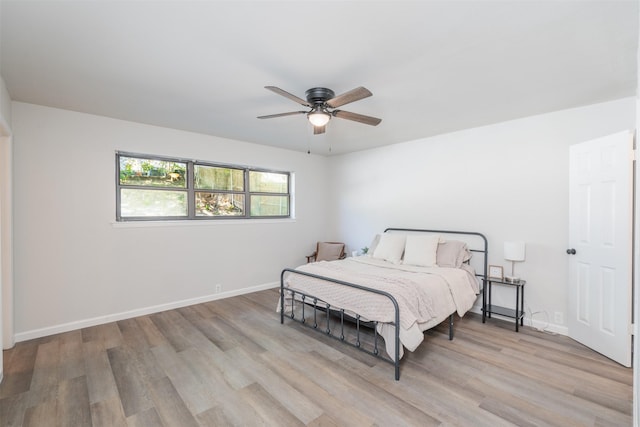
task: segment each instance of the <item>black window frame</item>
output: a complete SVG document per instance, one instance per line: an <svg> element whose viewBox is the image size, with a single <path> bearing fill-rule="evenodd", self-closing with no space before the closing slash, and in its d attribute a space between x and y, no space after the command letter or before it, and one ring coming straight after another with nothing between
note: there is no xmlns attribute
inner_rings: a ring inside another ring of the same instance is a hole
<svg viewBox="0 0 640 427"><path fill-rule="evenodd" d="M236 165L166 156L116 151L115 155L116 169L116 222L146 221L207 221L261 219L288 219L292 217L291 172L282 171L264 168ZM187 216L129 216L123 217L121 213L121 204L122 198L121 193L123 189L158 191L177 191L184 192L187 197ZM147 160L165 161L186 164L185 187L127 185L121 183L120 157L126 157ZM196 192L235 194L243 194L245 202L243 215L196 215ZM230 190L196 189L195 184L195 165L200 166L239 170L243 171L243 191ZM249 177L249 172L261 172L285 175L287 179L286 193L264 192L250 192ZM287 215L251 215L251 195L262 195L286 197L288 209Z"/></svg>

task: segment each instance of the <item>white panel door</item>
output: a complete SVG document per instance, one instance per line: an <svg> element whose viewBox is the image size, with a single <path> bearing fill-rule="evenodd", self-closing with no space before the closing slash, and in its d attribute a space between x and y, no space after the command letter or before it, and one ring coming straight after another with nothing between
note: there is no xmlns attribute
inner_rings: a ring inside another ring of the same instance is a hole
<svg viewBox="0 0 640 427"><path fill-rule="evenodd" d="M570 184L569 253L570 271L568 328L570 337L627 367L631 366L632 244L633 136L629 131L570 146Z"/></svg>

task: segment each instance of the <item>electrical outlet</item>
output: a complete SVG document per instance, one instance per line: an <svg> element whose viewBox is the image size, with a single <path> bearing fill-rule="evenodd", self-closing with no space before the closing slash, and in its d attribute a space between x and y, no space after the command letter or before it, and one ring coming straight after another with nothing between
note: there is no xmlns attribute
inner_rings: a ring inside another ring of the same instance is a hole
<svg viewBox="0 0 640 427"><path fill-rule="evenodd" d="M554 323L560 325L564 323L563 316L563 312L556 311L554 314Z"/></svg>
<svg viewBox="0 0 640 427"><path fill-rule="evenodd" d="M220 293L222 290L222 285L220 284L216 284L215 287L215 293Z"/></svg>

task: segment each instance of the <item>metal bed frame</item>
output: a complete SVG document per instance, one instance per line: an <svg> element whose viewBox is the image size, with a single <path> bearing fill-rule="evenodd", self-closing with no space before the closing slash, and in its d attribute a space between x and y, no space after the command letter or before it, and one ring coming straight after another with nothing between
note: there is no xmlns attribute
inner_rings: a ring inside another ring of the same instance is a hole
<svg viewBox="0 0 640 427"><path fill-rule="evenodd" d="M280 323L284 324L285 312L285 292L291 299L291 313L286 315L290 319L358 349L364 352L394 365L395 373L395 380L399 380L400 370L399 308L397 301L390 293L376 289L340 280L313 274L289 268L285 268L281 273L280 282ZM341 309L333 308L326 302L312 295L293 289L284 287L284 279L287 274L301 275L354 288L381 295L389 299L393 305L395 311L394 322L389 324L394 327L395 353L392 357L379 350L378 345L378 335L377 331L378 321L363 321L359 314L355 313L355 318ZM461 231L397 228L388 228L383 232L395 231L452 234L457 235L477 236L481 238L484 244L482 249L470 248L471 252L483 254L482 274L476 273L476 276L481 278L483 288L486 282L488 263L488 243L486 238L482 233ZM373 329L374 334L372 347L364 346L361 340L360 331L361 326ZM355 341L351 341L345 338L345 320L355 323L356 329ZM453 339L453 313L448 317L449 340ZM318 311L326 314L326 322L323 330L318 323ZM334 325L339 322L339 333L332 329L331 320L332 316L339 319L334 321ZM301 316L297 318L295 309L296 301L300 302ZM312 311L312 319L307 319L305 310L308 306Z"/></svg>

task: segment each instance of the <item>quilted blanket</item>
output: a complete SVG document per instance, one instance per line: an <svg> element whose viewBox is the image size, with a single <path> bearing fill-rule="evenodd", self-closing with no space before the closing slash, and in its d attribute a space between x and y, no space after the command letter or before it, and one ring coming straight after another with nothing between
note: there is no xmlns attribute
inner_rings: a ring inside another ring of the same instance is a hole
<svg viewBox="0 0 640 427"><path fill-rule="evenodd" d="M402 346L413 352L424 338L423 331L438 324L456 311L461 317L474 305L478 291L478 283L471 269L441 268L432 268L403 265L398 265L364 256L337 261L312 263L301 266L297 270L368 287L387 292L397 300L400 313L400 339ZM377 330L384 338L388 354L394 354L395 345L393 327L388 324L395 321L395 310L390 300L385 296L297 274L288 274L285 279L285 285L321 299L337 309L344 309L348 312L358 314L367 320L380 322Z"/></svg>

